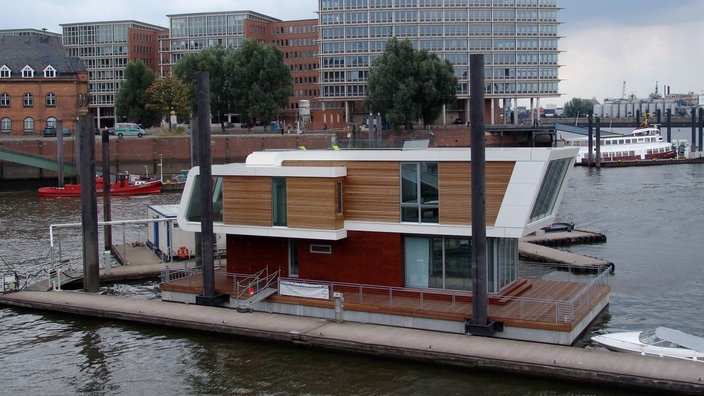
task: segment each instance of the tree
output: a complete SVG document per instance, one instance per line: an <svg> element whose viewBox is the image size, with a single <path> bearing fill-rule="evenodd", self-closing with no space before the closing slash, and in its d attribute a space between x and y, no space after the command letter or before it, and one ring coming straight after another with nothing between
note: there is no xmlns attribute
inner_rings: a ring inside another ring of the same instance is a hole
<svg viewBox="0 0 704 396"><path fill-rule="evenodd" d="M426 50L414 50L409 40L398 41L395 37L387 42L386 50L376 61L369 74L367 104L373 112L381 112L388 121L397 129L403 125L409 130L417 119L422 119L425 125L432 123L440 114L443 105L450 103L456 99L457 80L454 75L454 70L449 61L443 61L435 54L430 53Z"/></svg>
<svg viewBox="0 0 704 396"><path fill-rule="evenodd" d="M118 92L116 99L116 115L118 120L138 123L147 126L155 125L159 120L159 112L146 108L149 101L146 91L152 84L156 78L156 74L140 61L128 63L125 69L125 81Z"/></svg>
<svg viewBox="0 0 704 396"><path fill-rule="evenodd" d="M252 125L255 120L260 120L265 124L277 117L279 109L286 106L289 98L293 93L293 87L290 69L284 62L282 53L279 48L273 45L262 44L253 39L246 39L241 45L227 60L227 68L231 74L229 90L233 110L239 114L242 120Z"/></svg>
<svg viewBox="0 0 704 396"><path fill-rule="evenodd" d="M566 103L563 108L563 116L568 117L587 116L585 115L593 114L593 109L594 103L590 100L586 100L579 98L574 98Z"/></svg>
<svg viewBox="0 0 704 396"><path fill-rule="evenodd" d="M173 76L167 76L169 77L157 78L147 90L147 94L150 99L147 108L157 111L161 114L162 118L169 119L169 129L172 129L170 118L172 111L179 119L188 119L190 109L189 105L186 85L179 79Z"/></svg>
<svg viewBox="0 0 704 396"><path fill-rule="evenodd" d="M211 114L219 120L224 129L225 115L231 112L230 100L228 91L230 74L226 67L226 59L232 51L220 45L213 47L209 47L199 52L187 54L176 63L173 70L174 74L186 84L188 96L191 108L195 112L197 108L196 85L195 81L197 73L204 71L209 72L210 92L210 108Z"/></svg>

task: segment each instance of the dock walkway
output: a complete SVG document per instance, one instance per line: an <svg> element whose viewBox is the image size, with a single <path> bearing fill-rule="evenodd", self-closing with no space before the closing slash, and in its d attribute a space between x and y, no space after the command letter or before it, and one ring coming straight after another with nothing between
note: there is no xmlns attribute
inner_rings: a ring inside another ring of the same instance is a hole
<svg viewBox="0 0 704 396"><path fill-rule="evenodd" d="M241 313L231 309L102 295L71 291L43 292L22 291L0 296L0 305L43 310L223 334L311 347L319 349L345 351L369 355L470 368L488 369L569 381L592 382L601 385L625 386L648 391L659 390L701 395L704 391L704 366L699 362L653 357L578 348L397 327L348 322L336 322L307 317L256 312Z"/></svg>
<svg viewBox="0 0 704 396"><path fill-rule="evenodd" d="M519 243L519 253L522 258L542 263L555 263L567 265L571 271L599 271L605 268L609 268L613 271L615 266L612 262L593 257L585 256L553 248L550 246L560 246L585 243L602 243L606 242L606 236L602 234L589 231L579 230L571 230L573 231L546 232L539 235L530 235L520 238Z"/></svg>

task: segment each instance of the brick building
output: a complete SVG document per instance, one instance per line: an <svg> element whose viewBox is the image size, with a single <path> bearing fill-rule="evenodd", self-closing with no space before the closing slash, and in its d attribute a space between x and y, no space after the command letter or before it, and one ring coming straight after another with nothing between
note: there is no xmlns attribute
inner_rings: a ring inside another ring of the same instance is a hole
<svg viewBox="0 0 704 396"><path fill-rule="evenodd" d="M74 133L79 111L87 108L89 99L88 90L88 72L80 59L68 56L62 45L61 38L54 35L36 33L24 35L0 35L0 136L19 136L41 134L43 127L56 126L57 121L61 119L63 128L68 128Z"/></svg>

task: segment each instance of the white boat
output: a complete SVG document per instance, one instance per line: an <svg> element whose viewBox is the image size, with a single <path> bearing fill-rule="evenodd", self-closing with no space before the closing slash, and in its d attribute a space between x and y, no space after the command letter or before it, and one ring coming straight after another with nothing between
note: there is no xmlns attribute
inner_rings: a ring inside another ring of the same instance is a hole
<svg viewBox="0 0 704 396"><path fill-rule="evenodd" d="M642 355L646 355L675 358L704 362L704 338L699 337L666 327L659 327L654 330L642 331L608 333L595 336L591 338L594 342L612 351L640 353Z"/></svg>
<svg viewBox="0 0 704 396"><path fill-rule="evenodd" d="M677 156L677 147L670 143L664 140L657 126L644 126L637 128L628 134L600 138L600 144L601 162L631 161L656 159L673 158ZM565 139L564 146L580 147L575 163L588 163L588 137L584 137ZM596 141L593 141L593 161L596 156Z"/></svg>

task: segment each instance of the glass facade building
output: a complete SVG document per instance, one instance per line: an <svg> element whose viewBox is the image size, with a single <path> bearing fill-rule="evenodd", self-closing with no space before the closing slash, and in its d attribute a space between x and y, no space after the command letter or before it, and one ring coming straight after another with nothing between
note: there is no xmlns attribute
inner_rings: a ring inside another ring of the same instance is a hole
<svg viewBox="0 0 704 396"><path fill-rule="evenodd" d="M485 96L493 108L516 99L536 99L559 96L558 79L558 0L319 0L320 46L320 88L322 101L345 101L350 112L359 111L358 103L366 97L368 70L385 49L386 42L393 37L410 41L415 49L426 49L452 62L458 81L457 93L459 101L454 116L463 117L468 110L469 84L469 54L485 54Z"/></svg>
<svg viewBox="0 0 704 396"><path fill-rule="evenodd" d="M117 120L115 112L115 101L116 95L125 79L124 70L129 62L139 60L154 71L158 71L158 36L166 33L166 29L159 26L133 21L107 21L101 22L62 24L63 32L63 45L69 55L80 58L88 69L90 100L89 108L96 117L98 127L114 126L115 122L132 120Z"/></svg>

